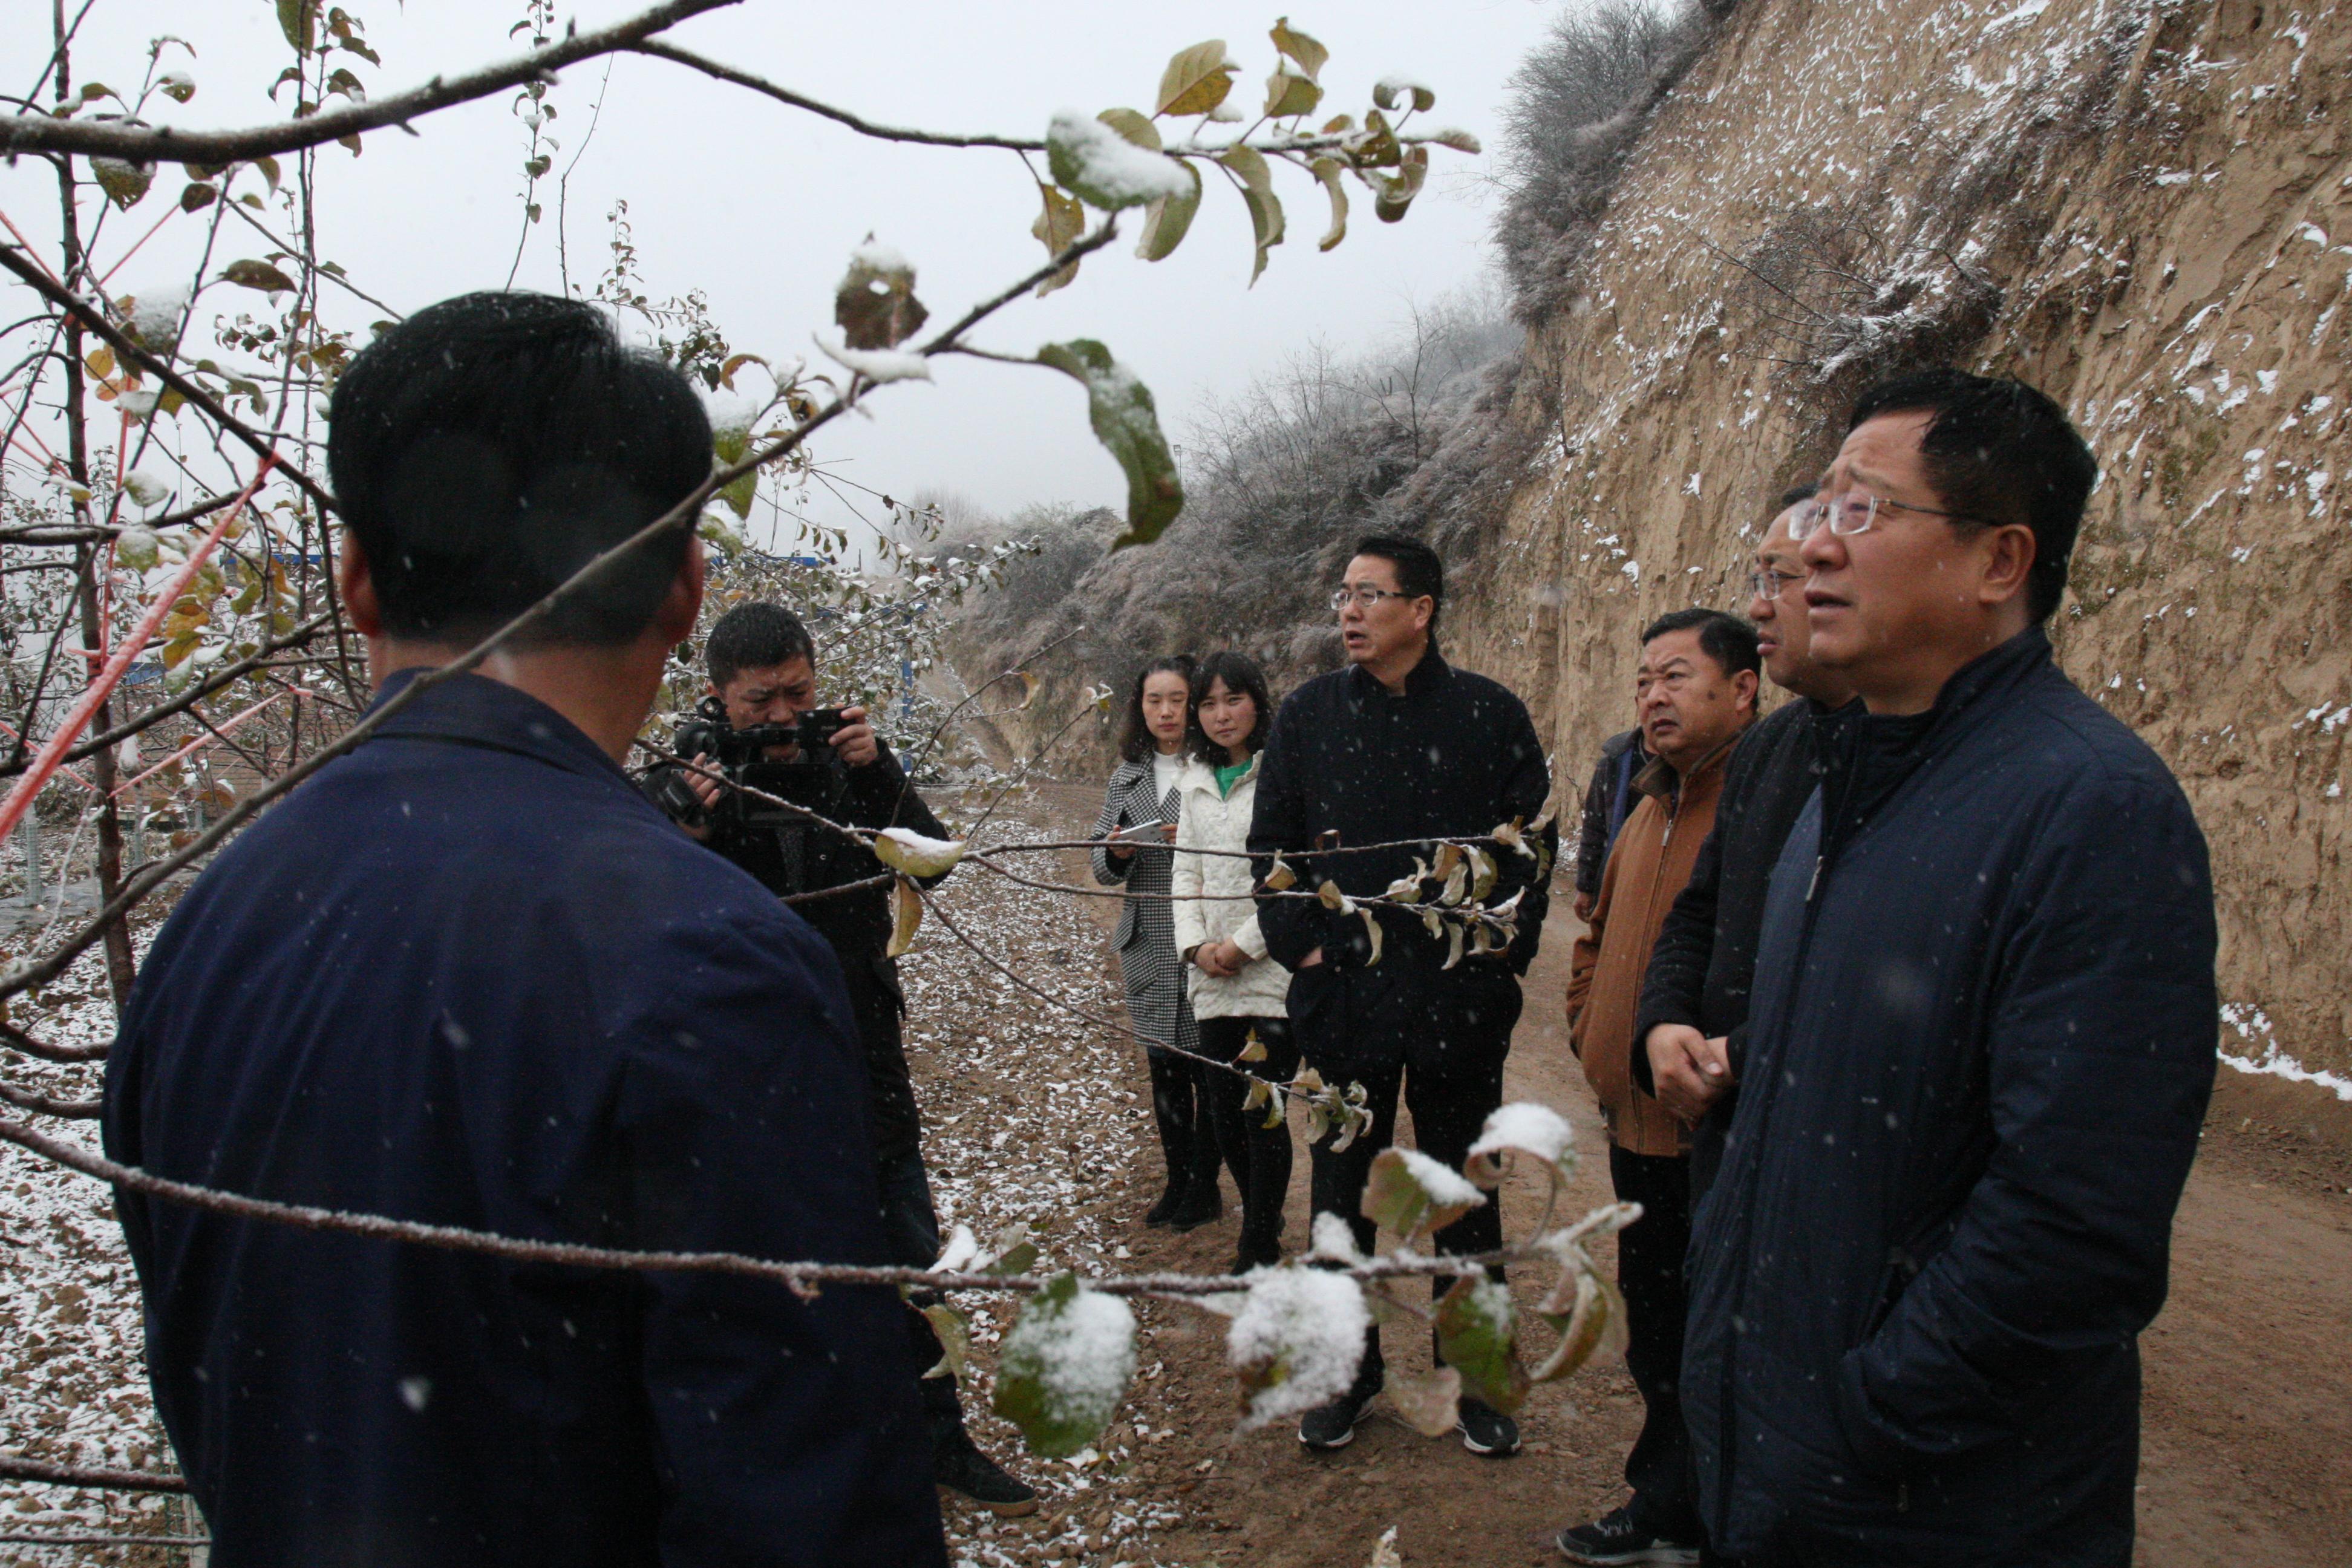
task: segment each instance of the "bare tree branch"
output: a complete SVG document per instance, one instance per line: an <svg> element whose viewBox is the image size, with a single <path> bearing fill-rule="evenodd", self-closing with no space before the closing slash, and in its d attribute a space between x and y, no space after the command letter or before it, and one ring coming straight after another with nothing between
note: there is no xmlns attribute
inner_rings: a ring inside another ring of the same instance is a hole
<svg viewBox="0 0 2352 1568"><path fill-rule="evenodd" d="M625 49L656 32L738 0L670 0L634 18L593 32L575 33L547 48L452 78L437 77L408 91L294 120L242 130L195 132L27 113L0 118L0 156L26 153L77 153L147 163L164 162L224 164L294 152L386 125L406 126L415 118L497 93L583 60Z"/></svg>
<svg viewBox="0 0 2352 1568"><path fill-rule="evenodd" d="M1044 152L1046 144L1042 139L1012 138L989 134L966 135L883 125L819 101L751 74L661 41L647 39L625 46L630 52L663 58L838 122L861 134L885 140L957 148L980 147L1027 152Z"/></svg>

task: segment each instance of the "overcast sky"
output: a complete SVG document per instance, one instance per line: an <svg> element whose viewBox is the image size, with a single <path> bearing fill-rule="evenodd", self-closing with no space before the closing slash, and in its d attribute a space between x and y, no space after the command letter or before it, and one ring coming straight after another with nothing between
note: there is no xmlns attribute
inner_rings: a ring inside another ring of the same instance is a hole
<svg viewBox="0 0 2352 1568"><path fill-rule="evenodd" d="M946 321L1037 265L1034 186L1013 154L881 143L659 60L625 57L569 70L555 92L558 174L581 152L602 87L602 119L570 179L568 236L574 282L603 268L613 202L625 198L649 293L702 289L736 347L772 357L809 356L850 249L870 230L910 258L935 320ZM1486 162L1435 149L1433 185L1402 225L1377 224L1360 188L1347 243L1318 255L1326 204L1301 171L1277 171L1291 235L1252 290L1248 222L1237 197L1213 186L1187 242L1169 261L1146 265L1123 240L1059 294L1011 308L979 333L981 342L1022 354L1060 338L1098 336L1152 387L1175 440L1191 408L1318 340L1346 353L1391 332L1407 308L1475 280L1487 266ZM1214 0L1175 5L882 0L824 5L749 0L673 31L677 42L880 121L933 128L1039 135L1057 107L1150 106L1169 54L1209 37L1224 37L1244 68L1234 98L1255 104L1272 63L1271 8ZM359 160L331 147L322 160L321 252L399 310L505 281L516 247L525 133L508 101L482 101L420 121L421 137L373 132ZM865 420L826 431L819 456L840 473L902 496L929 488L959 491L1000 512L1034 501L1122 504L1124 480L1087 432L1081 390L1052 373L961 361L939 366L937 384L884 388ZM1566 0L1292 0L1291 21L1329 46L1326 110L1361 112L1374 79L1402 69L1436 89L1435 123L1465 126L1490 145L1506 79ZM98 0L77 48L77 79L131 89L145 67L148 38L170 31L195 45L194 101L151 117L197 127L268 119L268 85L289 58L268 0ZM377 94L504 54L521 5L472 0L347 0L385 64L350 61ZM0 8L1 89L21 92L47 50L47 5L17 0ZM192 269L203 221L174 218L111 282L117 291ZM55 184L43 164L29 159L0 173L0 203L28 233L54 231ZM516 282L557 287L556 189L550 177ZM106 259L163 216L181 182L167 169L144 205L110 218ZM597 0L576 12L583 28L635 12L637 5ZM225 289L206 300L233 310L256 299ZM331 305L336 319L362 326L373 311ZM257 253L248 230L216 259Z"/></svg>

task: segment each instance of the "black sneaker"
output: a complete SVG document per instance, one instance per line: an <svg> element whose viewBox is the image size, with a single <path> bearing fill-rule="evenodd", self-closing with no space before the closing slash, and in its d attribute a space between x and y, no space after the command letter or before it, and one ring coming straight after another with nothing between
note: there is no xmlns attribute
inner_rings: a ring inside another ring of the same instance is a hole
<svg viewBox="0 0 2352 1568"><path fill-rule="evenodd" d="M1475 1399L1465 1398L1459 1401L1457 1426L1465 1447L1473 1454L1484 1457L1507 1458L1516 1455L1520 1449L1520 1439L1516 1421Z"/></svg>
<svg viewBox="0 0 2352 1568"><path fill-rule="evenodd" d="M1622 1507L1596 1521L1560 1531L1555 1539L1559 1549L1570 1562L1604 1568L1625 1564L1698 1564L1702 1556L1696 1545L1669 1541L1654 1535L1635 1523L1629 1508Z"/></svg>
<svg viewBox="0 0 2352 1568"><path fill-rule="evenodd" d="M1307 1412L1301 1418L1297 1433L1300 1445L1311 1450L1332 1451L1346 1447L1354 1438L1355 1429L1369 1415L1372 1394L1360 1392L1360 1384L1339 1398Z"/></svg>
<svg viewBox="0 0 2352 1568"><path fill-rule="evenodd" d="M961 1430L937 1445L934 1454L935 1480L940 1488L961 1496L1001 1518L1023 1517L1036 1512L1039 1503L1034 1490L1003 1469L974 1445Z"/></svg>

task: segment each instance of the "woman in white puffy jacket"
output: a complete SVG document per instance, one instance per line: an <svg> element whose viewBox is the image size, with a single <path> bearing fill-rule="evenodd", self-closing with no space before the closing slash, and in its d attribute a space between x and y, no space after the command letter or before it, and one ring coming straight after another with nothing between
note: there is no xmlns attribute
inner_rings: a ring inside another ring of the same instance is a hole
<svg viewBox="0 0 2352 1568"><path fill-rule="evenodd" d="M1298 1066L1285 1005L1290 973L1267 955L1256 917L1249 860L1243 856L1251 825L1261 748L1274 715L1263 673L1254 660L1224 651L1203 659L1192 679L1193 753L1178 779L1181 810L1171 887L1175 945L1182 961L1202 1056L1235 1064L1253 1033L1265 1049L1265 1060L1244 1064L1246 1071L1277 1083L1287 1081ZM1287 1121L1243 1109L1250 1087L1246 1078L1204 1068L1210 1123L1243 1199L1244 1217L1234 1271L1280 1261L1284 1202L1293 1165Z"/></svg>

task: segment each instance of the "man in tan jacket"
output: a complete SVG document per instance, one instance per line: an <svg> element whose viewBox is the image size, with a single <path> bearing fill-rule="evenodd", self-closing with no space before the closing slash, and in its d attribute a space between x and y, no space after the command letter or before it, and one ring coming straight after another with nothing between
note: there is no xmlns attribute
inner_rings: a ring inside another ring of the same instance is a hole
<svg viewBox="0 0 2352 1568"><path fill-rule="evenodd" d="M1632 1501L1601 1520L1562 1532L1559 1544L1570 1560L1598 1564L1697 1563L1700 1530L1678 1389L1685 1299L1681 1272L1691 1225L1686 1129L1631 1076L1635 1025L1644 974L1660 930L1713 825L1725 763L1737 738L1756 717L1759 661L1757 633L1750 625L1723 612L1694 607L1664 616L1645 628L1637 680L1637 715L1653 761L1633 782L1642 797L1612 847L1588 931L1575 945L1567 999L1571 1041L1608 1121L1612 1181L1619 1199L1642 1204L1644 1216L1619 1237L1619 1280L1629 1308L1628 1366L1648 1407L1644 1426L1625 1466Z"/></svg>

